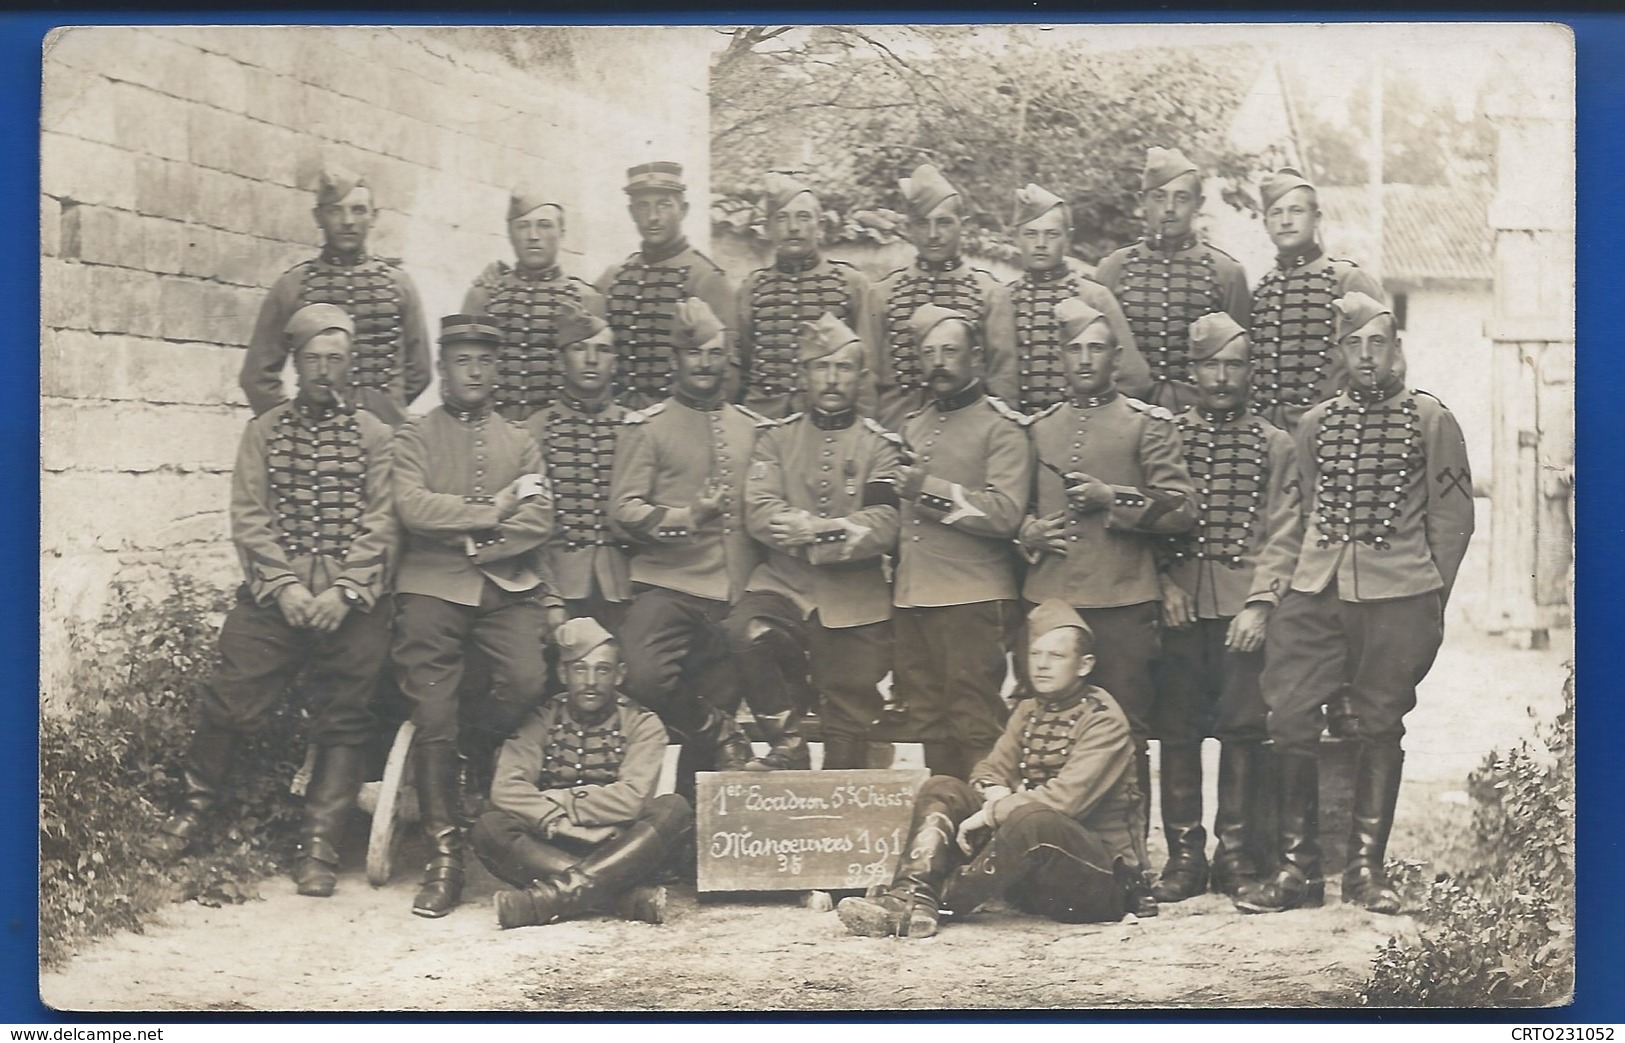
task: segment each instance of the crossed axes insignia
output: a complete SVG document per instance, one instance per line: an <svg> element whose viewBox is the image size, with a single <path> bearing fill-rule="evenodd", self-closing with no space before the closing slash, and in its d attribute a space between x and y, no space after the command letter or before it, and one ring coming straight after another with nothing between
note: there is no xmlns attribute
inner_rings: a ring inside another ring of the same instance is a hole
<svg viewBox="0 0 1625 1043"><path fill-rule="evenodd" d="M1467 498L1472 499L1470 472L1465 467L1458 471L1446 466L1437 473L1436 479L1443 487L1440 495L1446 495L1455 490Z"/></svg>

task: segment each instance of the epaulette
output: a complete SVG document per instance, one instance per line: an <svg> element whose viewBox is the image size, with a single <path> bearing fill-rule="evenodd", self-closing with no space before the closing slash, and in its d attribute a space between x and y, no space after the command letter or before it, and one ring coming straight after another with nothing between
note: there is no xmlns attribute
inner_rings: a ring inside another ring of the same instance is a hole
<svg viewBox="0 0 1625 1043"><path fill-rule="evenodd" d="M501 260L497 260L486 266L476 278L474 282L474 286L489 286L499 281L512 272L512 266Z"/></svg>
<svg viewBox="0 0 1625 1043"><path fill-rule="evenodd" d="M926 406L922 406L907 413L903 418L903 422L905 423L918 417L925 412Z"/></svg>
<svg viewBox="0 0 1625 1043"><path fill-rule="evenodd" d="M621 419L623 423L634 424L641 424L660 414L667 406L667 402L662 401L640 410L629 410Z"/></svg>
<svg viewBox="0 0 1625 1043"><path fill-rule="evenodd" d="M1173 414L1163 407L1145 402L1124 394L1123 399L1131 408L1160 420L1172 422L1174 418Z"/></svg>
<svg viewBox="0 0 1625 1043"><path fill-rule="evenodd" d="M801 410L788 415L776 422L780 425L788 425L800 419L805 414Z"/></svg>
<svg viewBox="0 0 1625 1043"><path fill-rule="evenodd" d="M910 266L904 266L895 269L882 276L880 281L884 281L898 275L907 272Z"/></svg>
<svg viewBox="0 0 1625 1043"><path fill-rule="evenodd" d="M870 417L863 417L862 422L866 429L893 443L901 448L907 448L906 443L899 434L885 427Z"/></svg>
<svg viewBox="0 0 1625 1043"><path fill-rule="evenodd" d="M377 256L372 259L379 261L386 266L400 269L403 265L403 259L399 258Z"/></svg>
<svg viewBox="0 0 1625 1043"><path fill-rule="evenodd" d="M1202 240L1200 244L1215 253L1239 265L1239 260L1229 253L1207 241Z"/></svg>
<svg viewBox="0 0 1625 1043"><path fill-rule="evenodd" d="M308 258L308 259L298 262L290 266L283 274L288 274L300 269L304 268L317 262L320 258Z"/></svg>
<svg viewBox="0 0 1625 1043"><path fill-rule="evenodd" d="M1063 400L1052 404L1032 416L1030 421L1035 423L1039 420L1047 417L1055 413L1068 403Z"/></svg>
<svg viewBox="0 0 1625 1043"><path fill-rule="evenodd" d="M1359 267L1358 263L1351 259L1335 257L1328 257L1327 259L1334 263L1340 263L1349 265L1351 267L1357 268Z"/></svg>
<svg viewBox="0 0 1625 1043"><path fill-rule="evenodd" d="M1418 388L1409 389L1412 394L1425 397L1431 399L1437 403L1440 407L1448 409L1439 397L1434 394Z"/></svg>
<svg viewBox="0 0 1625 1043"><path fill-rule="evenodd" d="M1032 423L1033 418L1014 409L997 396L987 395L986 400L999 415L1024 427Z"/></svg>
<svg viewBox="0 0 1625 1043"><path fill-rule="evenodd" d="M710 265L713 270L718 274L725 274L724 270L712 260L702 252L691 247L690 250L696 257Z"/></svg>
<svg viewBox="0 0 1625 1043"><path fill-rule="evenodd" d="M734 408L751 420L759 427L772 427L777 425L778 421L774 420L756 412L742 405L735 403Z"/></svg>
<svg viewBox="0 0 1625 1043"><path fill-rule="evenodd" d="M857 266L847 261L831 258L823 258L832 266L848 268L857 270Z"/></svg>

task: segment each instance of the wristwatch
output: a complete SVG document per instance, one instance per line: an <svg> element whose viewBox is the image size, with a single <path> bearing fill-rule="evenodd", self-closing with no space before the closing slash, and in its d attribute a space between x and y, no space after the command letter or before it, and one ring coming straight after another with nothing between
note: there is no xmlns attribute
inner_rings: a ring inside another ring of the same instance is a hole
<svg viewBox="0 0 1625 1043"><path fill-rule="evenodd" d="M340 587L341 594L346 604L353 608L360 608L363 604L363 600L359 594L353 589L347 586Z"/></svg>

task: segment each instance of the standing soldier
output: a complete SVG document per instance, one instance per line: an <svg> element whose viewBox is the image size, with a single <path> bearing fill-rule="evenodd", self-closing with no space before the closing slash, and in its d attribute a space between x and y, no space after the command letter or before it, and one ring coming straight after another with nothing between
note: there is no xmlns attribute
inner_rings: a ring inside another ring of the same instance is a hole
<svg viewBox="0 0 1625 1043"><path fill-rule="evenodd" d="M969 317L978 351L984 358L982 379L986 393L1014 403L1018 398L1014 319L1008 291L988 272L968 266L960 251L964 220L962 197L933 165L921 165L910 178L899 179L909 216L910 237L917 251L915 263L886 275L870 291L866 321L875 341L871 369L875 370L879 396L879 420L895 430L907 412L926 406L934 397L927 374L919 370L920 355L912 321L920 307L930 304Z"/></svg>
<svg viewBox="0 0 1625 1043"><path fill-rule="evenodd" d="M615 535L609 522L610 482L618 437L627 410L612 399L617 358L611 333L602 319L573 303L562 309L555 324L554 340L564 382L553 402L527 418L523 425L539 445L553 494L557 536L545 548L550 577L570 617L590 616L617 634L631 598L625 546Z"/></svg>
<svg viewBox="0 0 1625 1043"><path fill-rule="evenodd" d="M796 331L801 323L815 321L826 312L849 328L858 329L870 281L854 266L820 256L821 206L817 196L801 181L771 172L765 179L766 229L775 251L774 265L752 272L741 287L738 306L740 328L739 345L746 405L765 416L778 419L805 407L805 389L797 390L798 364ZM866 360L873 352L865 347Z"/></svg>
<svg viewBox="0 0 1625 1043"><path fill-rule="evenodd" d="M908 340L916 346L914 364L932 401L907 416L901 433L918 461L899 470L900 534L894 600L895 690L907 709L931 773L963 779L998 737L1005 712L1000 692L1006 675L1006 635L1017 590L1016 561L1010 543L1019 529L1032 478L1032 453L1024 430L1025 418L986 392L981 376L984 354L972 316L928 303L914 310Z"/></svg>
<svg viewBox="0 0 1625 1043"><path fill-rule="evenodd" d="M1303 536L1299 479L1291 437L1248 409L1250 345L1245 332L1225 313L1201 317L1191 328L1191 360L1201 401L1175 418L1201 510L1195 530L1166 540L1162 553L1162 656L1156 667L1155 732L1160 741L1161 805L1169 856L1154 894L1160 902L1178 902L1202 893L1209 883L1202 810L1202 741L1210 734L1221 740L1212 883L1214 891L1231 895L1257 878L1249 842L1258 820L1250 798L1263 767L1266 710L1259 689L1267 621L1289 586Z"/></svg>
<svg viewBox="0 0 1625 1043"><path fill-rule="evenodd" d="M1472 483L1464 441L1455 417L1433 396L1404 386L1402 353L1391 311L1374 298L1357 291L1335 302L1337 350L1350 379L1347 391L1306 411L1296 433L1297 453L1307 503L1305 535L1290 590L1273 613L1262 685L1279 778L1278 862L1271 876L1235 899L1244 912L1277 912L1323 902L1318 827L1318 764L1321 706L1338 687L1347 683L1357 722L1359 741L1348 864L1342 880L1342 899L1381 913L1397 913L1400 900L1385 876L1384 860L1401 778L1403 722L1442 642L1444 608L1474 528Z"/></svg>
<svg viewBox="0 0 1625 1043"><path fill-rule="evenodd" d="M1053 310L1060 301L1074 297L1106 315L1122 354L1116 377L1118 391L1142 399L1150 389L1149 368L1135 347L1127 320L1111 291L1084 273L1079 262L1067 255L1072 233L1071 209L1060 197L1033 183L1016 192L1017 211L1014 226L1025 272L1008 285L1014 309L1021 399L1016 405L1023 412L1034 413L1066 399L1070 392L1061 364L1059 323Z"/></svg>
<svg viewBox="0 0 1625 1043"><path fill-rule="evenodd" d="M541 698L547 674L541 644L562 606L547 588L538 551L553 532L553 509L537 444L523 429L495 414L492 402L501 332L478 316L454 315L442 319L439 367L443 404L400 431L395 448L394 491L400 521L407 534L397 586L398 619L392 653L400 686L413 705L415 764L420 817L431 856L412 912L423 917L443 917L459 902L463 883L463 847L458 804L459 741L475 763L484 762ZM476 650L490 668L491 688L476 735L460 735L458 694L469 652Z"/></svg>
<svg viewBox="0 0 1625 1043"><path fill-rule="evenodd" d="M1236 259L1197 238L1192 225L1204 201L1199 170L1179 150L1151 147L1142 176L1142 198L1146 237L1111 254L1100 263L1095 277L1112 291L1126 314L1137 347L1150 366L1152 385L1148 402L1179 412L1197 399L1187 366L1189 324L1203 315L1222 310L1246 328L1251 309L1245 274Z"/></svg>
<svg viewBox="0 0 1625 1043"><path fill-rule="evenodd" d="M465 296L463 312L485 317L502 331L503 341L498 359L494 400L499 415L518 423L554 400L562 384L559 332L560 317L578 306L601 318L604 312L603 296L586 281L562 273L557 258L565 230L564 208L531 188L514 188L507 212L508 235L515 254L515 264L496 260L479 275Z"/></svg>
<svg viewBox="0 0 1625 1043"><path fill-rule="evenodd" d="M349 379L357 404L396 427L406 421L405 409L430 383L430 353L419 295L412 281L395 262L368 255L367 239L376 217L369 186L361 176L336 168L320 174L313 214L325 241L320 255L292 267L276 280L260 310L240 374L240 383L255 414L262 414L285 400L281 375L288 354L282 334L291 316L304 305L326 303L341 307L355 324Z"/></svg>
<svg viewBox="0 0 1625 1043"><path fill-rule="evenodd" d="M757 686L776 685L785 692L780 701L795 709L797 682L808 677L821 700L826 768L866 768L869 727L883 710L877 686L891 668L891 590L880 559L897 546L898 518L895 474L902 461L901 440L855 410L867 355L857 334L829 313L795 331L801 380L811 408L759 434L746 487L746 522L751 535L768 548L768 557L753 573L745 596L729 616L730 642L746 655L740 673ZM766 768L792 767L796 744L753 763Z"/></svg>
<svg viewBox="0 0 1625 1043"><path fill-rule="evenodd" d="M232 480L231 531L247 577L220 633L221 666L203 693L202 718L186 755L183 802L149 846L165 862L181 856L217 802L239 738L258 730L301 672L313 697L311 735L318 757L307 790L300 854L293 873L300 894L325 897L335 890L342 829L359 788L374 720L368 704L388 654L391 613L388 584L398 539L390 488L390 428L346 398L354 325L341 308L324 304L301 307L288 321L282 351L292 351L299 380L299 394L250 421L242 439Z"/></svg>
<svg viewBox="0 0 1625 1043"><path fill-rule="evenodd" d="M681 164L655 161L628 169L629 212L642 239L640 250L606 271L595 284L605 299L605 312L621 357L621 402L634 410L664 400L670 392L678 305L692 296L704 301L726 331L737 329L735 292L720 267L688 244L682 228L689 209ZM726 386L729 396L737 385L737 355L730 355Z"/></svg>
<svg viewBox="0 0 1625 1043"><path fill-rule="evenodd" d="M670 366L675 371L669 399L626 415L611 486L611 521L636 545L630 568L634 597L620 633L628 666L625 690L632 699L658 714L673 736L685 744L690 763L712 759L717 770L741 770L750 758L748 743L725 708L736 705L737 688L722 626L732 603L742 595L759 555L745 527L742 504L745 477L761 418L727 402L724 381L729 361L725 327L702 300L690 297L675 310Z"/></svg>
<svg viewBox="0 0 1625 1043"><path fill-rule="evenodd" d="M1076 608L1097 638L1094 681L1111 693L1128 718L1137 744L1137 770L1143 798L1149 800L1149 762L1146 750L1154 692L1150 670L1159 653L1159 585L1155 554L1157 537L1190 531L1196 520L1194 488L1182 454L1177 426L1165 410L1119 394L1114 385L1118 349L1106 316L1074 298L1055 307L1062 329L1061 358L1072 396L1035 418L1030 429L1039 467L1036 478L1036 513L1021 526L1020 541L1030 563L1023 589L1024 599L1035 604L1055 597Z"/></svg>

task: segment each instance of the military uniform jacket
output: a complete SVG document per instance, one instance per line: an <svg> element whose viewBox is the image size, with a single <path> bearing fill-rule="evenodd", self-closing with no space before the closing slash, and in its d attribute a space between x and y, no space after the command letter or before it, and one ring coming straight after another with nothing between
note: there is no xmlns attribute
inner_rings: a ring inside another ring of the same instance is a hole
<svg viewBox="0 0 1625 1043"><path fill-rule="evenodd" d="M1144 828L1134 764L1135 744L1125 715L1111 695L1097 686L1084 684L1070 695L1049 704L1034 698L1019 700L992 750L970 771L970 783L979 789L995 784L1014 791L984 806L991 826L997 827L1022 805L1039 804L1068 816L1099 836L1112 854L1138 865L1137 842Z"/></svg>
<svg viewBox="0 0 1625 1043"><path fill-rule="evenodd" d="M604 296L582 279L564 275L556 265L535 273L498 260L487 267L468 290L462 307L465 314L487 316L503 335L497 363L497 384L493 398L500 414L519 423L554 399L563 385L562 364L556 342L557 320L561 310L573 301L601 319L604 315Z"/></svg>
<svg viewBox="0 0 1625 1043"><path fill-rule="evenodd" d="M933 607L1015 599L1017 586L1015 557L1010 541L1017 533L1032 479L1033 459L1024 428L1025 419L1001 401L986 395L979 382L953 396L910 415L903 426L903 439L926 475L917 493L901 489L900 529L894 600L896 607Z"/></svg>
<svg viewBox="0 0 1625 1043"><path fill-rule="evenodd" d="M367 256L350 265L327 253L293 266L275 281L259 312L241 370L240 383L256 415L264 412L284 400L282 374L287 355L284 332L288 320L299 308L312 303L329 303L343 308L355 323L350 379L358 404L395 426L406 421L405 407L430 384L432 365L419 293L406 273L389 261Z"/></svg>
<svg viewBox="0 0 1625 1043"><path fill-rule="evenodd" d="M668 741L667 733L656 715L621 695L603 721L584 725L575 719L564 695L559 695L543 703L501 747L494 772L491 795L494 806L520 817L541 831L555 821L567 821L575 826L600 827L627 825L635 821L656 789Z"/></svg>
<svg viewBox="0 0 1625 1043"><path fill-rule="evenodd" d="M1065 263L1047 271L1029 271L1008 284L1015 317L1018 370L1021 395L1018 410L1031 414L1068 398L1070 394L1061 359L1061 328L1054 312L1056 304L1074 297L1103 313L1117 343L1122 349L1117 363L1115 385L1121 393L1144 398L1151 386L1149 366L1135 346L1132 329L1112 292L1080 270L1078 262L1068 257Z"/></svg>
<svg viewBox="0 0 1625 1043"><path fill-rule="evenodd" d="M738 329L735 291L719 266L681 239L672 248L651 254L642 250L606 270L594 286L604 296L605 318L613 331L624 403L636 409L665 399L671 384L671 357L678 304L689 297L700 297L730 332Z"/></svg>
<svg viewBox="0 0 1625 1043"><path fill-rule="evenodd" d="M875 357L875 348L869 341L862 315L871 283L863 273L850 264L815 256L806 264L785 260L751 273L742 284L738 298L739 346L745 402L754 410L772 418L782 418L806 405L799 387L800 370L794 332L800 322L814 322L827 311L859 335L867 361ZM866 389L866 398L874 395L872 389Z"/></svg>
<svg viewBox="0 0 1625 1043"><path fill-rule="evenodd" d="M1197 617L1208 620L1234 617L1250 602L1277 604L1290 585L1303 535L1302 506L1296 452L1290 435L1252 413L1214 420L1194 406L1177 416L1185 460L1194 481L1201 512L1194 530L1167 539L1163 548L1164 568L1170 578L1194 598Z"/></svg>
<svg viewBox="0 0 1625 1043"><path fill-rule="evenodd" d="M1335 578L1340 599L1359 602L1413 596L1440 589L1447 599L1474 527L1472 484L1464 440L1455 418L1437 398L1402 386L1379 401L1366 404L1347 392L1309 409L1295 434L1307 512L1306 532L1291 589L1309 593L1320 592Z"/></svg>
<svg viewBox="0 0 1625 1043"><path fill-rule="evenodd" d="M428 595L466 606L477 606L487 579L507 591L549 590L539 549L553 532L554 510L550 492L528 499L508 519L499 519L493 497L520 475L544 472L540 450L526 431L489 410L475 415L441 406L399 430L395 444L394 489L398 515L406 534L397 592Z"/></svg>
<svg viewBox="0 0 1625 1043"><path fill-rule="evenodd" d="M891 614L891 586L883 571L882 556L896 547L899 524L894 485L870 485L892 481L903 459L899 437L850 411L835 418L820 414L798 415L759 433L746 486L746 519L749 532L767 548L767 559L756 568L746 589L781 594L808 616L816 609L821 625L837 629L887 620ZM809 514L818 533L817 542L807 546L777 549L769 539L769 522L786 510Z"/></svg>
<svg viewBox="0 0 1625 1043"><path fill-rule="evenodd" d="M907 411L924 405L927 395L909 319L920 306L930 303L962 312L977 322L977 338L984 350L984 380L989 393L1011 403L1019 399L1014 318L1008 290L992 275L957 258L941 265L922 261L892 272L871 287L861 336L874 346L869 368L876 376L881 422L894 427Z"/></svg>
<svg viewBox="0 0 1625 1043"><path fill-rule="evenodd" d="M1292 433L1307 407L1331 398L1346 386L1347 375L1333 351L1335 318L1330 302L1356 290L1379 300L1387 299L1379 283L1351 261L1327 257L1318 248L1278 260L1277 266L1263 276L1254 292L1251 331L1252 409L1278 427Z"/></svg>
<svg viewBox="0 0 1625 1043"><path fill-rule="evenodd" d="M550 405L533 414L523 425L540 447L554 499L556 534L544 549L549 575L559 597L574 600L591 598L595 588L608 601L621 602L631 598L628 565L624 543L616 536L609 521L610 483L618 441L627 410L613 401L606 401L597 412L588 412L565 391Z"/></svg>
<svg viewBox="0 0 1625 1043"><path fill-rule="evenodd" d="M1119 249L1100 261L1095 278L1113 292L1134 332L1135 344L1148 363L1153 384L1152 400L1162 405L1177 400L1181 409L1194 394L1189 369L1189 325L1201 315L1223 311L1244 328L1249 327L1251 304L1246 277L1240 264L1228 254L1192 236L1170 250L1157 249L1144 240ZM1172 382L1175 388L1159 387Z"/></svg>
<svg viewBox="0 0 1625 1043"><path fill-rule="evenodd" d="M1157 536L1186 532L1196 523L1197 503L1175 423L1166 411L1110 391L1098 399L1058 404L1034 419L1030 430L1039 465L1033 491L1034 513L1023 526L1024 535L1041 518L1065 511L1066 554L1040 551L1027 572L1022 596L1035 603L1054 597L1080 608L1118 607L1161 600L1155 556ZM1108 509L1080 514L1068 506L1063 478L1050 468L1087 474L1113 487L1114 502Z"/></svg>
<svg viewBox="0 0 1625 1043"><path fill-rule="evenodd" d="M703 408L675 397L626 416L611 485L611 519L619 532L636 544L631 563L631 581L731 603L739 597L758 561L758 552L744 525L743 501L746 476L759 425L768 421L733 404L721 403ZM721 515L696 526L691 506L713 476L728 488L732 500Z"/></svg>
<svg viewBox="0 0 1625 1043"><path fill-rule="evenodd" d="M249 592L259 605L271 604L283 588L297 582L316 595L335 585L354 591L367 609L386 593L399 539L391 492L391 428L361 408L325 409L297 401L279 404L249 422L240 443L233 477L230 511L232 537L242 563Z"/></svg>

